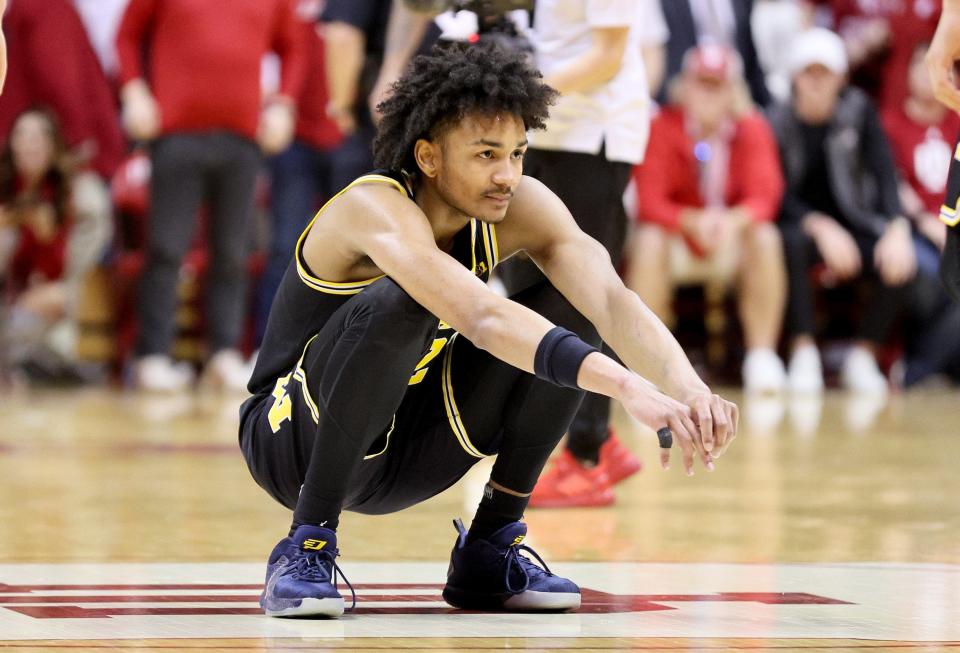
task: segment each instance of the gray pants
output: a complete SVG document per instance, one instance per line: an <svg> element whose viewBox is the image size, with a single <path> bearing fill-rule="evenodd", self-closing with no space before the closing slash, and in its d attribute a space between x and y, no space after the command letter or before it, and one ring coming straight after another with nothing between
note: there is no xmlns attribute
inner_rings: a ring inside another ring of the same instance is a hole
<svg viewBox="0 0 960 653"><path fill-rule="evenodd" d="M209 229L210 265L207 277L206 302L209 352L236 347L241 332L247 283L246 260L249 227L253 213L255 182L261 162L260 150L252 141L226 131L199 134L173 134L158 139L151 147L152 168L147 260L140 287L139 305L140 327L139 355L169 354L175 333L176 291L180 266L193 239L199 210L205 200L209 208Z"/></svg>

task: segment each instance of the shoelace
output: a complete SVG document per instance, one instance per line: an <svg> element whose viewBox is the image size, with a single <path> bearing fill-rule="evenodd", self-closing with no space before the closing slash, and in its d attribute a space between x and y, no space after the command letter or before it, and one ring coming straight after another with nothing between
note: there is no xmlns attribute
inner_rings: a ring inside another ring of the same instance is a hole
<svg viewBox="0 0 960 653"><path fill-rule="evenodd" d="M298 559L296 565L289 573L295 574L295 578L313 582L325 582L331 580L331 575L323 563L329 563L333 570L332 581L335 588L339 577L343 580L350 590L352 595L352 603L349 609L353 610L356 606L356 594L352 585L339 567L335 560L338 553L337 549L330 551L320 551L308 554Z"/></svg>
<svg viewBox="0 0 960 653"><path fill-rule="evenodd" d="M505 583L507 591L511 594L517 594L526 591L530 583L530 576L529 571L543 572L552 575L552 573L547 565L539 555L531 548L523 544L515 545L509 547L504 555L506 560ZM511 583L511 570L515 567L520 570L524 580L523 586L519 588L514 588ZM533 555L543 568L538 567L530 560L524 556L520 555L520 551L526 551Z"/></svg>

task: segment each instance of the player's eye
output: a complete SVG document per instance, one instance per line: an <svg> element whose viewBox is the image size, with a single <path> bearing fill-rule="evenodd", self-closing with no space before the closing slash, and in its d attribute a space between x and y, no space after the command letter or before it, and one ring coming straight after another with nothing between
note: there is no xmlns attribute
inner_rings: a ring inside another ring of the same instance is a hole
<svg viewBox="0 0 960 653"><path fill-rule="evenodd" d="M478 156L483 159L489 159L493 158L493 154L494 154L492 150L486 150L479 153Z"/></svg>
<svg viewBox="0 0 960 653"><path fill-rule="evenodd" d="M525 150L515 150L512 154L513 158L515 159L522 160L525 154Z"/></svg>

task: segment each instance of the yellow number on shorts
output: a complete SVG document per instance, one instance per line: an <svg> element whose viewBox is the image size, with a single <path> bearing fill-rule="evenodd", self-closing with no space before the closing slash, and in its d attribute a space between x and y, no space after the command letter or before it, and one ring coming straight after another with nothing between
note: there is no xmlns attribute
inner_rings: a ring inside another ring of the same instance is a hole
<svg viewBox="0 0 960 653"><path fill-rule="evenodd" d="M426 375L430 362L440 353L449 339L445 337L436 339L432 342L430 350L420 361L415 369L415 373L410 378L408 385L412 385L420 383Z"/></svg>
<svg viewBox="0 0 960 653"><path fill-rule="evenodd" d="M278 379L272 394L274 398L273 404L268 413L268 419L273 433L278 433L283 422L292 418L292 403L287 391L287 386L291 377L291 373Z"/></svg>

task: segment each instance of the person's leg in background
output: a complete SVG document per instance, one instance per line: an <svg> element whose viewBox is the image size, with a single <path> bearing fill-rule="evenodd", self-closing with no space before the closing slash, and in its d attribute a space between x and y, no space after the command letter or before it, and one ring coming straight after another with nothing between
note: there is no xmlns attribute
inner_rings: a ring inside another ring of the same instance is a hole
<svg viewBox="0 0 960 653"><path fill-rule="evenodd" d="M800 226L780 225L787 276L786 326L790 342L791 354L787 369L787 385L793 392L803 394L814 394L822 392L824 385L821 358L815 341L814 304L814 291L810 277L810 268L819 257L813 240L804 233Z"/></svg>
<svg viewBox="0 0 960 653"><path fill-rule="evenodd" d="M552 469L543 476L531 502L531 506L590 505L607 505L612 501L608 486L640 470L640 463L609 431L609 398L588 393L570 428L566 447ZM525 171L545 184L563 201L581 228L605 246L615 266L621 262L626 231L626 219L622 199L631 171L630 164L607 161L602 150L598 155L530 149L525 162ZM545 294L554 289L531 261L510 261L501 277L511 297L536 286ZM570 306L570 315L559 315L557 323L577 332L583 339L596 345L600 339L592 326ZM527 292L522 300L526 305L537 300L537 292ZM569 324L577 320L583 325L579 331Z"/></svg>
<svg viewBox="0 0 960 653"><path fill-rule="evenodd" d="M238 349L244 321L248 275L247 264L249 233L254 211L256 181L261 165L260 149L254 142L233 134L219 133L210 138L210 224L209 228L210 260L207 285L207 345L210 356L204 371L204 381L216 387L245 393L250 371Z"/></svg>
<svg viewBox="0 0 960 653"><path fill-rule="evenodd" d="M180 267L195 232L198 214L205 191L205 164L206 140L203 136L177 134L162 137L151 145L150 209L147 230L147 254L139 290L139 308L140 332L135 369L136 383L144 389L160 391L182 390L190 383L192 375L186 369L172 365L170 354L175 332L176 294Z"/></svg>
<svg viewBox="0 0 960 653"><path fill-rule="evenodd" d="M780 232L774 224L767 222L756 223L752 222L744 227L740 244L740 262L738 296L737 300L746 348L746 354L742 367L744 390L753 393L774 394L782 391L786 384L786 373L782 362L776 352L781 332L787 290L786 271Z"/></svg>
<svg viewBox="0 0 960 653"><path fill-rule="evenodd" d="M254 333L254 349L259 348L265 331L271 305L282 278L293 259L296 243L302 231L313 217L318 203L328 198L329 154L298 141L294 141L288 148L270 161L271 188L270 197L271 221L267 263L256 294Z"/></svg>

